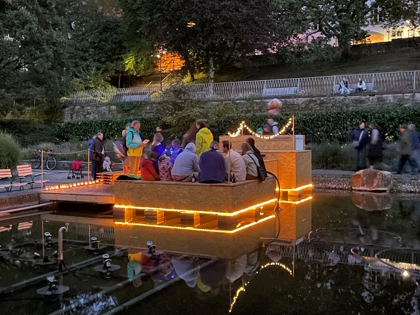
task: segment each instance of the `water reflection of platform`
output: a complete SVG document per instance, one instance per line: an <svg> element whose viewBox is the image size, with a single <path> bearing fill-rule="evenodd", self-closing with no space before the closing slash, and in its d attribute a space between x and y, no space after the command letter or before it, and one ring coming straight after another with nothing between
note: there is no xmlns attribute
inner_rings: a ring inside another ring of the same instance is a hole
<svg viewBox="0 0 420 315"><path fill-rule="evenodd" d="M106 185L98 184L96 185L92 185L77 187L59 189L48 191L42 191L40 197L43 201L44 200L63 202L79 202L83 203L106 204L113 204L115 199L114 196L114 185Z"/></svg>

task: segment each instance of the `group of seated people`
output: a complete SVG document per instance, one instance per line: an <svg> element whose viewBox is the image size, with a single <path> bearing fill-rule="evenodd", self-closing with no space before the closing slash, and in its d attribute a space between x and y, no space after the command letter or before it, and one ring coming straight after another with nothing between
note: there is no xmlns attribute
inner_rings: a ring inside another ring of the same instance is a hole
<svg viewBox="0 0 420 315"><path fill-rule="evenodd" d="M222 150L225 155L224 157L219 151L219 143L213 140L199 157L196 153L196 147L194 142L188 142L183 149L180 140L176 139L166 145L162 145L163 138L161 134L156 133L148 154L142 159L140 164L141 174L141 179L147 181L173 181L186 182L213 183L222 183L228 180L235 182L258 179L258 173L257 166L265 167L263 158L260 152L255 146L255 142L253 138L248 138L246 142L241 145L240 153L232 149L231 144L227 141L223 141L222 146Z"/></svg>

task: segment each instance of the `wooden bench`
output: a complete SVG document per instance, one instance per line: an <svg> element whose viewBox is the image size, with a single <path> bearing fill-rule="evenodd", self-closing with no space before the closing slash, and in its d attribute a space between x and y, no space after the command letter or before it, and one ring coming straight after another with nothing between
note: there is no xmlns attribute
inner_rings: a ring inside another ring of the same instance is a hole
<svg viewBox="0 0 420 315"><path fill-rule="evenodd" d="M12 188L15 187L19 187L19 190L23 190L25 185L27 185L27 183L13 183L13 177L10 169L0 169L0 180L5 180L3 181L8 183L6 184L0 184L0 188L5 188L7 192L13 191L12 190Z"/></svg>
<svg viewBox="0 0 420 315"><path fill-rule="evenodd" d="M357 83L355 84L349 84L349 89L351 93L355 93L357 89ZM373 91L373 84L371 83L365 83L366 87L366 88L365 92L369 92ZM333 88L333 94L337 94L340 93L340 86L339 84L335 84Z"/></svg>
<svg viewBox="0 0 420 315"><path fill-rule="evenodd" d="M298 87L277 87L273 88L264 88L263 91L262 96L284 96L297 95L298 93Z"/></svg>
<svg viewBox="0 0 420 315"><path fill-rule="evenodd" d="M17 166L18 178L22 184L22 180L25 180L30 179L26 183L30 185L32 190L34 184L43 184L44 188L46 183L50 181L45 179L42 183L40 180L35 180L35 177L41 176L41 174L33 175L32 169L31 165L27 164L23 164L25 165L19 165ZM45 173L42 174L45 175Z"/></svg>

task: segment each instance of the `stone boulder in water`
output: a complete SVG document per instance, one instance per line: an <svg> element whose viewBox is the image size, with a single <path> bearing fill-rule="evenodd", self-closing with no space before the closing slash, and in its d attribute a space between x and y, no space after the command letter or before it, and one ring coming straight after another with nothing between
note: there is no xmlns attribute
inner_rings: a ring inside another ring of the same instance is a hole
<svg viewBox="0 0 420 315"><path fill-rule="evenodd" d="M369 191L373 191L382 192L389 191L393 183L392 176L390 172L374 170L375 169L364 169L366 170L361 170L355 173L352 177L352 190Z"/></svg>

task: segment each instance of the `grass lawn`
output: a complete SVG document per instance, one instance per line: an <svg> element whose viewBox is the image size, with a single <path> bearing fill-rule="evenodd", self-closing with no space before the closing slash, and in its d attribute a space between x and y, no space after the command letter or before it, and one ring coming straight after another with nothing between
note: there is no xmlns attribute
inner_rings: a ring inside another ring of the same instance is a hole
<svg viewBox="0 0 420 315"><path fill-rule="evenodd" d="M223 72L223 70L215 73L215 82L222 82L275 79L338 75L378 72L388 72L404 70L420 70L420 50L412 48L405 48L380 54L329 61L315 62L310 64L292 65L279 65L265 66L253 71L249 71L240 69L230 69ZM209 80L207 73L196 73L194 83L207 83ZM143 77L140 82L143 84L153 81L159 81L160 77L158 73L151 76ZM186 83L191 83L190 78L187 77L182 80Z"/></svg>

